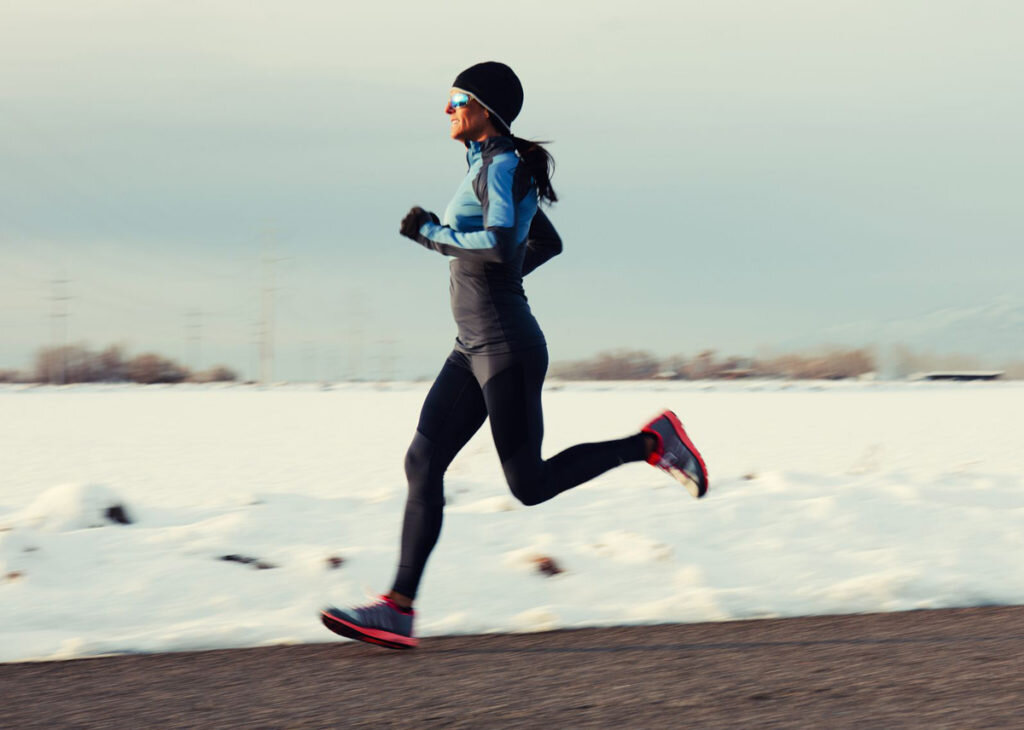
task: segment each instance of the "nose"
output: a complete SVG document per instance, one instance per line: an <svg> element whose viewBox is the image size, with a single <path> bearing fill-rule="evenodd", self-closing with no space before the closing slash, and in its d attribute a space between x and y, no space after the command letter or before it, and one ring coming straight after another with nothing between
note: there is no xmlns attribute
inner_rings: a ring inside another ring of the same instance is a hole
<svg viewBox="0 0 1024 730"><path fill-rule="evenodd" d="M450 101L446 103L445 112L446 115L450 115L454 113L454 109L451 105Z"/></svg>

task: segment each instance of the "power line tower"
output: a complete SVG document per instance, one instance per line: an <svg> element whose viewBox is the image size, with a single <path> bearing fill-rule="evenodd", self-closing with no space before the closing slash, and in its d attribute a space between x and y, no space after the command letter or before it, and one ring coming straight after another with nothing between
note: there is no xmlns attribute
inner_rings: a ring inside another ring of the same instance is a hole
<svg viewBox="0 0 1024 730"><path fill-rule="evenodd" d="M274 341L274 315L275 275L274 266L276 262L272 254L274 239L274 233L269 231L264 234L262 262L261 317L260 321L259 350L260 373L259 380L260 384L265 386L271 382L273 375Z"/></svg>
<svg viewBox="0 0 1024 730"><path fill-rule="evenodd" d="M275 299L278 289L275 284L276 273L275 265L288 259L275 257L274 252L277 236L276 231L269 229L263 234L261 313L259 333L260 384L266 385L272 382L273 376L275 352Z"/></svg>
<svg viewBox="0 0 1024 730"><path fill-rule="evenodd" d="M260 368L261 347L262 337L262 323L258 320L254 320L251 325L251 335L250 344L252 347L252 357L250 373L257 373Z"/></svg>
<svg viewBox="0 0 1024 730"><path fill-rule="evenodd" d="M185 316L186 360L195 374L202 370L202 340L203 314L201 310L193 309L186 312Z"/></svg>
<svg viewBox="0 0 1024 730"><path fill-rule="evenodd" d="M317 344L312 341L304 341L302 346L303 368L303 377L310 383L317 383L320 379L319 354Z"/></svg>
<svg viewBox="0 0 1024 730"><path fill-rule="evenodd" d="M362 371L365 329L369 322L369 316L363 305L363 297L361 291L357 290L349 293L349 304L347 311L347 372L346 379L350 381L359 381L363 379Z"/></svg>
<svg viewBox="0 0 1024 730"><path fill-rule="evenodd" d="M46 373L47 381L59 384L65 384L67 376L67 344L68 322L70 314L68 287L72 280L61 278L55 278L50 281L51 289L49 300L51 304L50 316L51 324L51 346L53 350L53 356L47 360L47 368L51 371Z"/></svg>
<svg viewBox="0 0 1024 730"><path fill-rule="evenodd" d="M388 338L380 341L381 350L380 353L380 367L378 377L381 382L388 383L393 382L395 378L395 367L397 359L396 352L396 340Z"/></svg>

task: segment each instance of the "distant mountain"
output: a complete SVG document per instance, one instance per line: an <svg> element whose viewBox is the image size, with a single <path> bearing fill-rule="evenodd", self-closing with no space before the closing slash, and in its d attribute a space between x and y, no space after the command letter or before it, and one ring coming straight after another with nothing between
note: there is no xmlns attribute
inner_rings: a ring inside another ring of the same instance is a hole
<svg viewBox="0 0 1024 730"><path fill-rule="evenodd" d="M1024 302L1008 297L1001 297L991 302L971 307L941 309L915 316L879 322L857 322L829 328L821 332L824 341L854 344L872 344L884 347L903 346L922 353L947 354L961 354L976 357L981 364L995 365L1012 360L1024 360Z"/></svg>

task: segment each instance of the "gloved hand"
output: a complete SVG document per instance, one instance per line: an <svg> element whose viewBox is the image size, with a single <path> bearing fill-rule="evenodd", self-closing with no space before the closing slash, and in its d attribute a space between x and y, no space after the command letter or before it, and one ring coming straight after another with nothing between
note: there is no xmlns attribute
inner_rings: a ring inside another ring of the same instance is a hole
<svg viewBox="0 0 1024 730"><path fill-rule="evenodd" d="M411 209L402 220L400 227L400 234L411 239L416 240L421 226L426 222L440 223L438 217L433 213L416 206Z"/></svg>

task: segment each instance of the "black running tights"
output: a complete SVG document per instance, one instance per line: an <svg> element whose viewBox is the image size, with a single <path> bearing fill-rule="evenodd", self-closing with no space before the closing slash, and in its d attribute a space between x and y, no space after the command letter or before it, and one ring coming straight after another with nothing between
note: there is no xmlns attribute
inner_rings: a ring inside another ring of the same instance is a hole
<svg viewBox="0 0 1024 730"><path fill-rule="evenodd" d="M428 558L441 532L444 502L443 476L451 461L488 418L504 474L513 495L525 505L536 505L624 463L645 459L644 437L639 434L618 440L574 446L545 461L540 457L543 432L541 393L548 362L546 348L539 348L495 356L467 355L457 351L450 355L424 401L416 433L405 458L408 487L401 542L401 557L393 590L414 599Z"/></svg>

